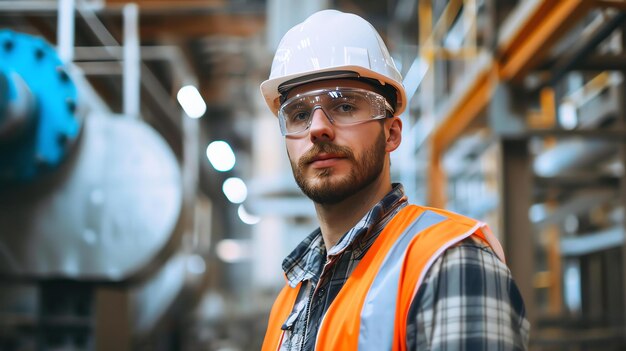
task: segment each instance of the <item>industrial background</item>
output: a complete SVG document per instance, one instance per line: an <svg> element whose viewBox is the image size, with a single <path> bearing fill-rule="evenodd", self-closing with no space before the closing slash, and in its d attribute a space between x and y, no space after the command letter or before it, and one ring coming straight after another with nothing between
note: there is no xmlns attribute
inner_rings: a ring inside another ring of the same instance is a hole
<svg viewBox="0 0 626 351"><path fill-rule="evenodd" d="M626 1L614 0L139 0L0 0L0 350L200 350L243 351L260 349L269 308L282 282L281 260L316 226L313 207L294 184L277 122L264 105L258 86L268 75L274 50L285 31L317 10L332 8L361 15L381 32L403 76L411 104L404 114L403 146L392 155L392 179L403 183L413 203L442 207L487 221L504 245L508 263L523 294L531 324L531 350L626 350L626 262L625 258L626 156Z"/></svg>

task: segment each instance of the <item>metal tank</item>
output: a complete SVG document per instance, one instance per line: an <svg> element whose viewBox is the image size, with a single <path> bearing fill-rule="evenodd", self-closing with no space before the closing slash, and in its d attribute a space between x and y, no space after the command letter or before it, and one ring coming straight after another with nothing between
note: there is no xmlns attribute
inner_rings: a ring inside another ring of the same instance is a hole
<svg viewBox="0 0 626 351"><path fill-rule="evenodd" d="M185 230L182 171L176 156L161 135L140 119L114 114L107 110L79 71L65 65L51 46L40 38L3 29L0 33L0 281L4 287L0 294L0 310L29 310L31 319L20 319L20 326L35 330L32 338L42 350L74 345L75 349L131 349L132 333L149 330L172 303L185 282L185 255L181 253L180 237ZM112 341L111 331L117 328L127 333L120 342Z"/></svg>

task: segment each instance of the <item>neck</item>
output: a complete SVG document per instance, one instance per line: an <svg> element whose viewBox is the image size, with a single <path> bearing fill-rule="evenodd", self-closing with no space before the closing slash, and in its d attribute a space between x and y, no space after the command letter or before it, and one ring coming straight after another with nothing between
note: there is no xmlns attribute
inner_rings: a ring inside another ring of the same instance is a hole
<svg viewBox="0 0 626 351"><path fill-rule="evenodd" d="M384 176L383 173L376 180L359 191L338 203L332 204L315 204L316 211L322 235L327 252L332 248L347 231L351 228L377 203L388 193L391 191L392 187L389 176Z"/></svg>

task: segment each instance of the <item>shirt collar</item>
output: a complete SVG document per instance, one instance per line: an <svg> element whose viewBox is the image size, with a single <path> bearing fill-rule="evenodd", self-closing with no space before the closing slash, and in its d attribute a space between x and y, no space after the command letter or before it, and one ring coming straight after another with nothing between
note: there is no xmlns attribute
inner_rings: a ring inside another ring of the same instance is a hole
<svg viewBox="0 0 626 351"><path fill-rule="evenodd" d="M323 265L326 260L326 251L319 227L304 239L284 260L282 266L289 284L294 287L300 282L305 280L312 279L317 280L322 271ZM328 256L335 256L340 254L348 248L352 246L358 249L357 243L371 234L379 234L377 233L371 233L372 228L385 217L396 209L407 202L403 186L398 183L394 183L390 192L379 202L370 209L355 226L346 232L336 245L329 250Z"/></svg>

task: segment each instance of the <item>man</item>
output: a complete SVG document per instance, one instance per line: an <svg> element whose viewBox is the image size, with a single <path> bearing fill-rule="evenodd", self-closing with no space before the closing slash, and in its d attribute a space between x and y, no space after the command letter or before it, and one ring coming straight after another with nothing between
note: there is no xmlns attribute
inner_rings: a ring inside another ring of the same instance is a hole
<svg viewBox="0 0 626 351"><path fill-rule="evenodd" d="M526 350L529 327L521 297L503 260L502 249L485 224L453 213L408 204L401 185L391 183L389 154L401 143L402 122L399 117L408 104L400 76L382 40L374 28L360 17L327 9L315 14L286 33L277 49L269 79L261 84L261 90L269 107L278 118L296 181L304 193L314 202L320 227L308 236L283 262L287 283L274 304L262 350Z"/></svg>

